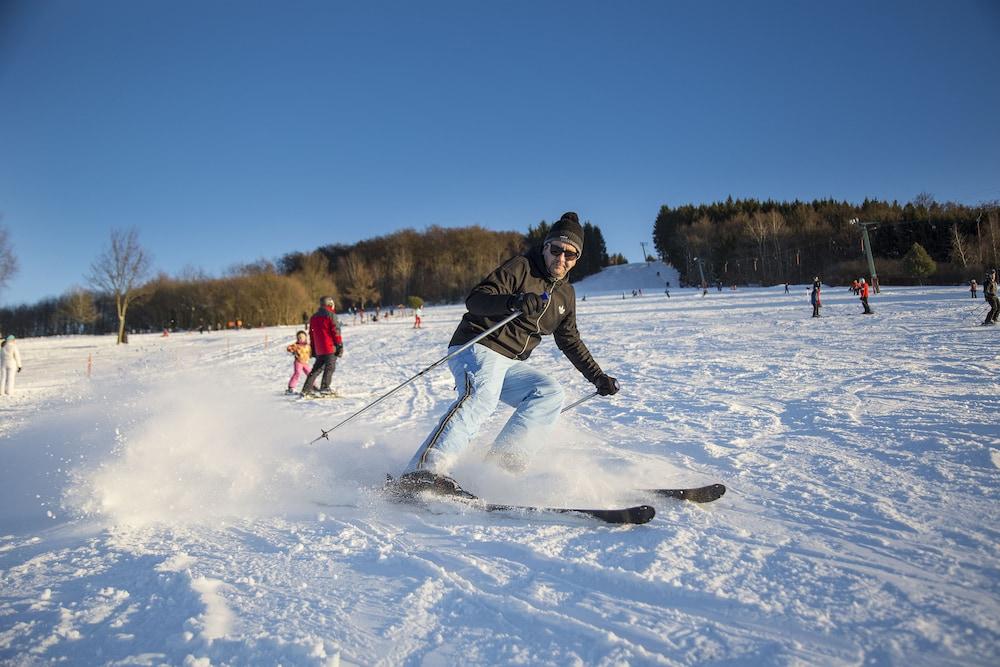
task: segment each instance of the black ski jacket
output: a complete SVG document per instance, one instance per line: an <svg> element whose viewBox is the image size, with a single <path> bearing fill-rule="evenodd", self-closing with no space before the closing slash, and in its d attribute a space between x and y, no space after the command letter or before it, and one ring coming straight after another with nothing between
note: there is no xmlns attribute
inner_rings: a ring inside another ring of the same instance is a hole
<svg viewBox="0 0 1000 667"><path fill-rule="evenodd" d="M526 360L544 335L554 335L557 346L588 381L594 382L604 374L581 339L577 328L575 290L567 280L555 280L550 277L544 263L541 247L537 247L524 254L511 258L483 279L471 292L466 301L467 311L450 342L450 346L463 345L510 315L507 304L511 296L521 293L550 294L541 314L530 319L523 316L516 318L478 343L508 358Z"/></svg>

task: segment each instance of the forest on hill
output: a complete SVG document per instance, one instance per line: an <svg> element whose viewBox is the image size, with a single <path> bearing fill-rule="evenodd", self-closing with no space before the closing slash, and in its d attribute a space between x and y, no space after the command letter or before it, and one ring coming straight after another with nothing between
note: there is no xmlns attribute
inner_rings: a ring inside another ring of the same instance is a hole
<svg viewBox="0 0 1000 667"><path fill-rule="evenodd" d="M881 284L955 284L981 278L986 268L1000 265L1000 218L997 203L975 207L952 203L936 203L930 195L922 195L907 204L866 199L861 205L830 200L780 202L730 198L723 202L675 207L662 206L653 227L654 246L661 257L677 268L686 284L699 284L702 270L707 283L772 285L785 282L804 283L819 275L827 284L844 284L869 273L860 225L853 221L879 224L869 227L870 243ZM921 251L932 261L928 264Z"/></svg>
<svg viewBox="0 0 1000 667"><path fill-rule="evenodd" d="M462 301L472 287L497 265L543 240L551 225L543 220L525 233L489 230L479 226L448 228L433 226L421 231L406 229L353 244L328 244L307 252L289 253L275 260L264 259L231 268L222 278L195 271L174 277L163 274L137 281L126 314L129 331L212 329L299 323L315 310L320 295L333 295L341 312L352 306L386 310L425 302L448 303ZM0 327L4 333L28 336L115 331L120 322L115 297L110 289L85 289L77 286L60 297L24 305L0 308ZM597 224L584 223L584 251L570 278L578 281L612 262L623 263L625 257L608 255L603 235Z"/></svg>

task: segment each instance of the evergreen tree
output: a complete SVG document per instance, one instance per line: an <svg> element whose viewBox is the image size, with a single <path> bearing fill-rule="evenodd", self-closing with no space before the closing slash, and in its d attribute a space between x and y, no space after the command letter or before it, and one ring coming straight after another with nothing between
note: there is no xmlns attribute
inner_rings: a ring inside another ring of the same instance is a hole
<svg viewBox="0 0 1000 667"><path fill-rule="evenodd" d="M525 236L525 246L529 248L537 245L541 245L551 229L551 225L544 220L540 220L537 227L533 226L529 226L527 234Z"/></svg>
<svg viewBox="0 0 1000 667"><path fill-rule="evenodd" d="M902 259L903 269L909 275L917 279L918 283L922 285L922 279L934 273L937 269L937 265L924 248L918 243L914 242L910 249Z"/></svg>

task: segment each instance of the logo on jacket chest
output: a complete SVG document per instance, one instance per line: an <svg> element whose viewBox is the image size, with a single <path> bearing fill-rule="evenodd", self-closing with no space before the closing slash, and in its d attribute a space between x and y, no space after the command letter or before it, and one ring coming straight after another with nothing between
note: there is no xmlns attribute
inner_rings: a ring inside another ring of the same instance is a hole
<svg viewBox="0 0 1000 667"><path fill-rule="evenodd" d="M561 305L559 305L558 308L558 312L560 315L564 315L565 313L565 306Z"/></svg>

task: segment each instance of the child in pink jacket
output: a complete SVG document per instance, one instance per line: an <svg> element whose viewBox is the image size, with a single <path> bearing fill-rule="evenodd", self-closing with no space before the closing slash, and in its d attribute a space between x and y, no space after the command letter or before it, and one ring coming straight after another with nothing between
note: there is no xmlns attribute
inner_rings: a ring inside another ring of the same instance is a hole
<svg viewBox="0 0 1000 667"><path fill-rule="evenodd" d="M307 376L310 372L309 361L312 355L307 333L301 330L296 333L296 342L286 347L286 351L292 354L294 358L293 365L293 373L288 383L286 394L295 394L295 387L299 380L300 376Z"/></svg>

